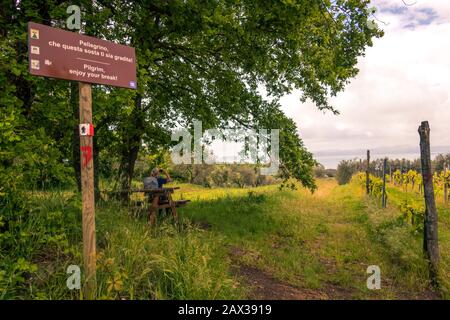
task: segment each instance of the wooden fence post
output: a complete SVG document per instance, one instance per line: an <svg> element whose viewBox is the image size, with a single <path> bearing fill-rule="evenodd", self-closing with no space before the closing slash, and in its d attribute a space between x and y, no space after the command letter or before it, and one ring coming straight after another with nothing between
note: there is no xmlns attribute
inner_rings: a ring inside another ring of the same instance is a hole
<svg viewBox="0 0 450 320"><path fill-rule="evenodd" d="M366 194L369 194L370 192L370 180L369 176L370 160L370 150L367 150L367 155L366 172Z"/></svg>
<svg viewBox="0 0 450 320"><path fill-rule="evenodd" d="M447 204L448 200L448 189L447 172L447 164L445 161L444 166L444 203Z"/></svg>
<svg viewBox="0 0 450 320"><path fill-rule="evenodd" d="M81 175L82 199L82 220L83 242L83 248L84 270L86 278L86 282L84 288L85 297L88 299L94 299L96 295L96 247L95 222L94 178L93 149L93 135L80 135ZM80 124L92 124L92 93L90 84L79 82L79 92Z"/></svg>
<svg viewBox="0 0 450 320"><path fill-rule="evenodd" d="M383 164L383 178L382 203L382 208L386 208L387 199L386 190L386 178L387 162L387 158L385 158Z"/></svg>
<svg viewBox="0 0 450 320"><path fill-rule="evenodd" d="M438 218L435 201L431 164L430 147L430 129L427 121L423 121L418 129L420 137L421 165L424 189L425 207L424 230L424 241L423 243L425 255L429 263L430 274L430 278L433 286L438 287L438 281L439 250L438 241Z"/></svg>
<svg viewBox="0 0 450 320"><path fill-rule="evenodd" d="M389 174L390 178L389 182L392 183L393 178L392 167L391 162L389 165Z"/></svg>

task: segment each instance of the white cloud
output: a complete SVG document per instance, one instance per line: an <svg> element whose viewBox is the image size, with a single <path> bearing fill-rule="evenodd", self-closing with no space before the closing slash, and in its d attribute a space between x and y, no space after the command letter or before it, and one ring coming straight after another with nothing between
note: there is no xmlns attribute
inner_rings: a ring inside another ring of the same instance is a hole
<svg viewBox="0 0 450 320"><path fill-rule="evenodd" d="M389 24L379 24L385 31L385 37L374 40L374 46L368 49L365 57L360 58L358 66L360 72L343 93L332 99L332 104L340 110L341 115L335 116L330 113L324 114L316 109L312 103L300 104L298 92L282 98L283 110L297 122L301 136L309 149L319 154L318 160L324 162L329 166L335 166L339 159L326 159L326 151L374 148L391 148L388 155L394 156L395 146L409 148L413 153L403 156L412 157L418 156L418 136L417 129L421 121L429 120L432 132L431 139L434 146L450 146L450 17L450 1L438 0L408 0L404 2L417 4L405 8L401 0L378 0L371 3L379 8L376 14L378 19Z"/></svg>

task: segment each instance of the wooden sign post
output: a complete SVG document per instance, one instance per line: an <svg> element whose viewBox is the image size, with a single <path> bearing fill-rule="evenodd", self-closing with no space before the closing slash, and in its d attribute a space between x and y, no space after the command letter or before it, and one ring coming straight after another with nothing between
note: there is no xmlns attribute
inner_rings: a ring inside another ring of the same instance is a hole
<svg viewBox="0 0 450 320"><path fill-rule="evenodd" d="M93 146L93 135L86 132L86 136L80 133L81 178L82 196L82 222L83 244L84 269L86 273L85 297L89 299L94 299L96 291L96 246L95 221L94 177ZM92 124L92 93L90 84L79 82L79 106L80 128L82 124Z"/></svg>
<svg viewBox="0 0 450 320"><path fill-rule="evenodd" d="M136 57L134 48L77 33L65 31L45 25L29 22L28 29L29 72L33 75L76 81L79 83L80 139L82 207L83 252L85 277L86 281L84 288L85 297L93 300L96 296L96 248L95 225L94 174L93 153L93 142L94 128L92 124L92 100L91 83L107 85L132 89L137 89L136 69Z"/></svg>

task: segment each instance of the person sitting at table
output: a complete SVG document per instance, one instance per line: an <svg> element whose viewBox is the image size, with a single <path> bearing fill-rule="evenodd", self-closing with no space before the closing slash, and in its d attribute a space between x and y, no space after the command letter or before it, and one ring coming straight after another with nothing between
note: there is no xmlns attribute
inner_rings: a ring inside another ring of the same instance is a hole
<svg viewBox="0 0 450 320"><path fill-rule="evenodd" d="M154 170L153 168L149 177L144 178L144 189L150 189L163 188L164 184L168 183L173 181L170 176L168 172L164 169L162 169L154 168ZM165 174L165 178L160 176L162 175L160 174Z"/></svg>
<svg viewBox="0 0 450 320"><path fill-rule="evenodd" d="M154 170L153 168L149 177L144 178L144 189L158 189L163 188L164 184L168 183L173 181L168 172L164 169L154 168ZM158 202L160 203L162 202L167 201L167 197L164 195L160 195L159 198ZM149 193L149 201L151 202L153 198L153 194ZM162 213L162 209L159 209L159 215L163 214ZM165 177L165 178L160 175L164 173Z"/></svg>

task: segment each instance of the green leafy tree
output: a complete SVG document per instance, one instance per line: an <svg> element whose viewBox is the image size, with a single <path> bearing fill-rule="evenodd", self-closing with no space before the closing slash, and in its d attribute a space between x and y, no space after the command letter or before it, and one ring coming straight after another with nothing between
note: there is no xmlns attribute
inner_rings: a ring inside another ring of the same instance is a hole
<svg viewBox="0 0 450 320"><path fill-rule="evenodd" d="M139 153L146 145L145 152L151 153L173 145L169 138L170 129L176 126L189 127L194 119L202 120L204 128L238 126L249 128L280 128L281 177L295 177L306 187L314 189L312 168L316 163L301 141L296 125L282 113L278 101L280 97L298 88L303 94L302 100L311 99L319 108L338 112L328 103L328 98L343 90L348 81L357 74L357 59L372 42L372 38L381 36L382 32L367 25L370 17L367 0L338 1L270 1L258 2L247 0L200 1L162 0L127 1L121 0L91 2L84 0L69 3L82 5L83 33L136 47L138 66L138 91L94 86L95 166L97 173L112 171L102 166L111 166L113 157L118 163L117 172L122 189L130 187ZM34 149L37 153L46 145L51 146L52 167L47 166L48 173L58 166L71 166L78 182L79 160L76 127L78 122L76 85L68 82L29 76L27 69L26 22L32 21L64 28L68 1L44 0L38 1L10 1L2 7L0 19L1 72L0 76L3 95L1 102L2 114L17 117L18 138L24 140L30 135L47 141ZM20 157L16 149L10 160Z"/></svg>
<svg viewBox="0 0 450 320"><path fill-rule="evenodd" d="M343 160L341 161L340 161L337 168L336 177L337 182L341 185L349 183L352 178L353 175L358 171L357 168L357 161L353 160Z"/></svg>

